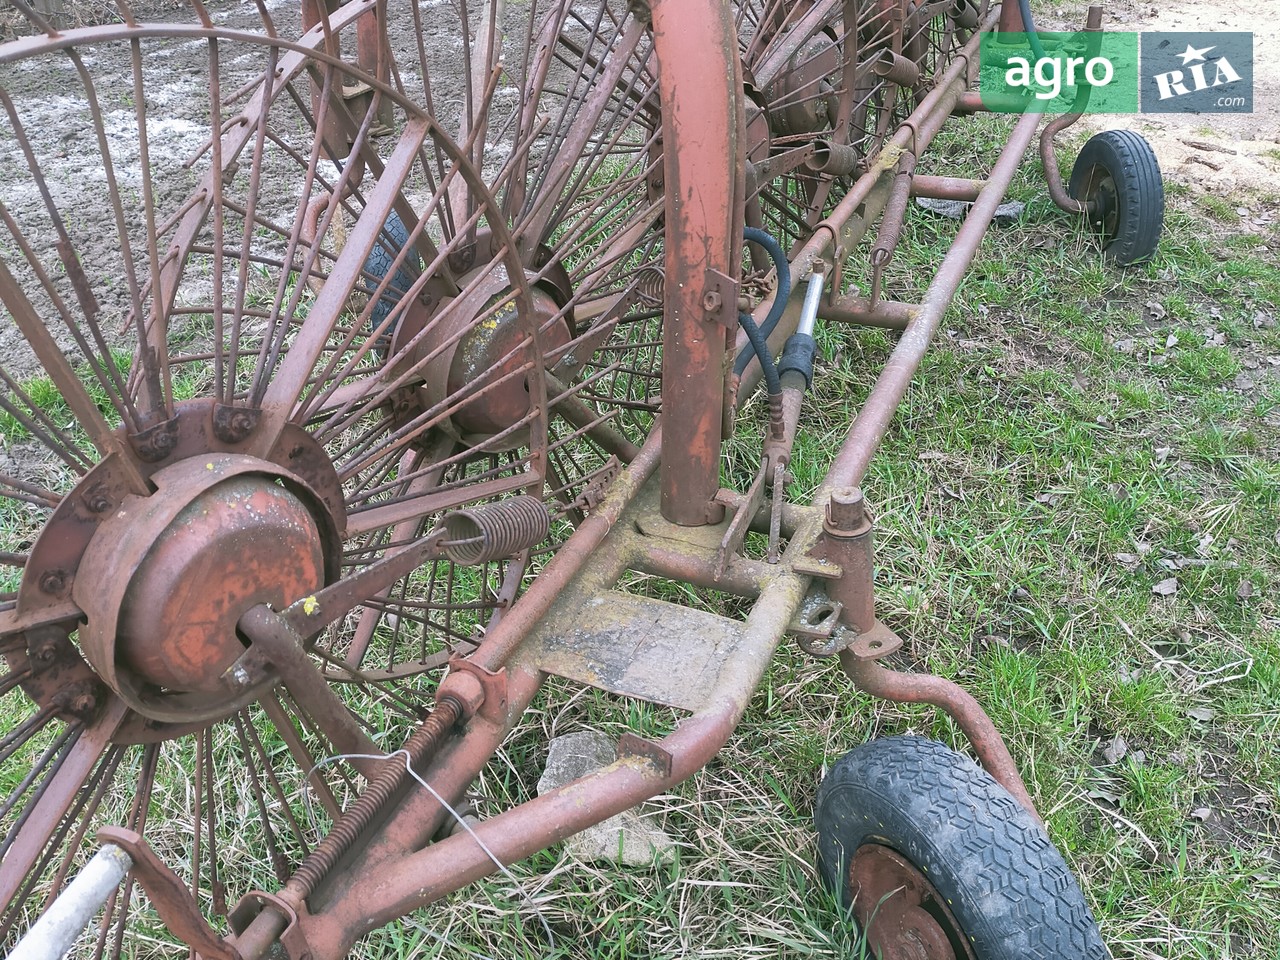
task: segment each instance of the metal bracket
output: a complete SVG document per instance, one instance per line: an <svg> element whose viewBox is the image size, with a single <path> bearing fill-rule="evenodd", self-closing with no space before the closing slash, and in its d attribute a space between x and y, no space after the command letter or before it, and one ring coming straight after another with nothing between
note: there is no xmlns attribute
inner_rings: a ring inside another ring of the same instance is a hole
<svg viewBox="0 0 1280 960"><path fill-rule="evenodd" d="M187 887L174 872L161 861L139 833L118 827L104 827L97 832L99 842L114 845L125 851L133 862L132 874L142 887L166 927L205 960L243 960L235 947L218 937L201 914Z"/></svg>
<svg viewBox="0 0 1280 960"><path fill-rule="evenodd" d="M647 760L665 780L672 775L673 759L671 753L659 744L629 732L622 735L617 745L616 751L619 758L632 757Z"/></svg>
<svg viewBox="0 0 1280 960"><path fill-rule="evenodd" d="M705 271L702 304L704 322L733 329L737 327L738 305L738 285L730 276L713 269Z"/></svg>
<svg viewBox="0 0 1280 960"><path fill-rule="evenodd" d="M261 891L251 891L243 896L228 918L231 927L238 935L243 933L263 910L268 907L278 912L286 921L286 925L278 940L290 960L311 960L312 954L304 933L299 924L298 914L295 908L278 896Z"/></svg>
<svg viewBox="0 0 1280 960"><path fill-rule="evenodd" d="M795 559L791 565L793 572L799 575L825 580L839 580L843 575L844 571L840 565L818 557L806 555Z"/></svg>
<svg viewBox="0 0 1280 960"><path fill-rule="evenodd" d="M142 460L148 463L157 463L168 457L177 445L179 437L179 420L175 417L128 436L129 442L135 454Z"/></svg>
<svg viewBox="0 0 1280 960"><path fill-rule="evenodd" d="M824 658L836 655L848 646L852 632L840 626L840 619L844 609L842 603L831 599L821 592L814 592L807 596L796 613L787 631L795 637L801 649L812 656Z"/></svg>
<svg viewBox="0 0 1280 960"><path fill-rule="evenodd" d="M505 666L496 672L488 670L476 663L463 657L454 657L449 662L449 670L472 675L479 681L484 692L484 698L477 712L484 719L501 724L507 719L508 689L507 676Z"/></svg>
<svg viewBox="0 0 1280 960"><path fill-rule="evenodd" d="M903 641L895 632L877 620L869 631L857 635L848 646L849 653L858 661L869 661L881 659L894 653L902 647Z"/></svg>

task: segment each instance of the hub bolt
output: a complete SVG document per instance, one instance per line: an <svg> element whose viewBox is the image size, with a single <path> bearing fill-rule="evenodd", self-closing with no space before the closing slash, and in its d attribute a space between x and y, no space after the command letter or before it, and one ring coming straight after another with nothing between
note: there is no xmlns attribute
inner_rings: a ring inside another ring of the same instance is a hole
<svg viewBox="0 0 1280 960"><path fill-rule="evenodd" d="M67 575L65 571L58 569L53 569L42 574L38 582L39 587L42 592L54 595L60 594L66 589Z"/></svg>

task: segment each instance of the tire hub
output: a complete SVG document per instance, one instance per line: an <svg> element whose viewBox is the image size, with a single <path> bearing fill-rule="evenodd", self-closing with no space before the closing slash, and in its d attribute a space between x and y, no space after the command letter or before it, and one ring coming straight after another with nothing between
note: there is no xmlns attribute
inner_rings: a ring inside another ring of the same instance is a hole
<svg viewBox="0 0 1280 960"><path fill-rule="evenodd" d="M573 294L568 275L561 265L550 262L550 251L539 247L523 272L533 306L532 316L521 315L513 283L504 265L492 262L497 255L491 237L482 231L475 243L450 259L455 269L466 267L457 277L458 286L468 292L427 306L415 302L396 329L392 352L406 351L415 363L425 362L417 410L450 408L440 422L441 429L466 446L493 452L516 449L528 442L527 430L504 433L534 410L528 376L542 373L526 369L533 354L526 341L537 330L537 347L547 368L552 366L575 335L572 309L565 307Z"/></svg>
<svg viewBox="0 0 1280 960"><path fill-rule="evenodd" d="M919 869L889 847L872 843L860 847L849 866L849 889L853 898L853 908L874 952L884 960L975 960L960 926L943 898Z"/></svg>

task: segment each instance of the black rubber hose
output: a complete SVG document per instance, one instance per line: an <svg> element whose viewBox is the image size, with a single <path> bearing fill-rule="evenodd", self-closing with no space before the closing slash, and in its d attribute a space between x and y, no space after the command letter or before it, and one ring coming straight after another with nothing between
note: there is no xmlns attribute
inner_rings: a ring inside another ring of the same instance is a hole
<svg viewBox="0 0 1280 960"><path fill-rule="evenodd" d="M746 333L751 346L760 362L769 397L781 396L781 382L778 370L768 346L767 338L761 327L757 326L750 314L740 310L739 322Z"/></svg>
<svg viewBox="0 0 1280 960"><path fill-rule="evenodd" d="M757 228L747 227L744 231L744 242L753 242L765 249L773 263L778 279L777 288L771 309L763 324L758 330L766 342L776 327L785 309L791 293L791 279L788 262L785 253L777 240L764 231ZM734 366L734 373L739 376L744 372L750 360L751 352L748 348L744 347L737 357Z"/></svg>
<svg viewBox="0 0 1280 960"><path fill-rule="evenodd" d="M1029 42L1033 52L1038 60L1045 59L1045 52L1036 33L1030 6L1030 0L1018 0L1019 8L1023 24L1023 29L1027 33Z"/></svg>

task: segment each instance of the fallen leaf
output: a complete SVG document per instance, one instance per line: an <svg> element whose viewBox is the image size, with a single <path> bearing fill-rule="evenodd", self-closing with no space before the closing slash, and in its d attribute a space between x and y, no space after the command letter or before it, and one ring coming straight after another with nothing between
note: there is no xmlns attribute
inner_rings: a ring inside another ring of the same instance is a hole
<svg viewBox="0 0 1280 960"><path fill-rule="evenodd" d="M1254 595L1255 589L1254 584L1249 580L1242 580L1239 584L1236 592L1238 599L1248 599Z"/></svg>
<svg viewBox="0 0 1280 960"><path fill-rule="evenodd" d="M1119 793L1097 787L1087 791L1087 796L1091 799L1103 802L1115 807L1120 807L1122 804L1122 798Z"/></svg>
<svg viewBox="0 0 1280 960"><path fill-rule="evenodd" d="M1111 764L1117 764L1125 757L1128 752L1128 746L1125 740L1121 736L1116 735L1107 747L1103 748L1102 753L1105 759Z"/></svg>
<svg viewBox="0 0 1280 960"><path fill-rule="evenodd" d="M1156 461L1158 463L1165 463L1168 459L1172 452L1171 447L1157 447L1154 452Z"/></svg>
<svg viewBox="0 0 1280 960"><path fill-rule="evenodd" d="M1155 301L1148 301L1145 306L1152 319L1156 320L1160 320L1167 316L1167 312L1161 303Z"/></svg>
<svg viewBox="0 0 1280 960"><path fill-rule="evenodd" d="M1206 723L1212 720L1216 714L1212 707L1191 707L1185 711L1187 716L1195 720Z"/></svg>
<svg viewBox="0 0 1280 960"><path fill-rule="evenodd" d="M1206 821L1213 813L1212 809L1208 807L1201 807L1195 809L1190 812L1189 816L1193 819L1201 821Z"/></svg>
<svg viewBox="0 0 1280 960"><path fill-rule="evenodd" d="M1171 334L1166 338L1165 345L1166 350L1177 346L1179 342L1179 338L1175 334Z"/></svg>
<svg viewBox="0 0 1280 960"><path fill-rule="evenodd" d="M1171 596L1177 593L1178 582L1176 577L1170 577L1155 584L1152 588L1153 593L1160 596Z"/></svg>
<svg viewBox="0 0 1280 960"><path fill-rule="evenodd" d="M1116 561L1127 566L1133 566L1140 562L1140 558L1137 554L1125 553L1118 553L1114 556Z"/></svg>

